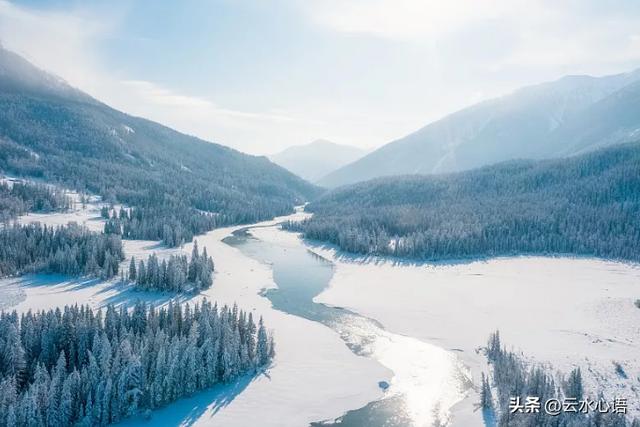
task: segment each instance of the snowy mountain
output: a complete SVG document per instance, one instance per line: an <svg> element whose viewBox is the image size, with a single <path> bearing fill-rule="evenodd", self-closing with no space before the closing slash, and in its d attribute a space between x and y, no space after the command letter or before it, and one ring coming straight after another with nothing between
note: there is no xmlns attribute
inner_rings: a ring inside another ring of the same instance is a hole
<svg viewBox="0 0 640 427"><path fill-rule="evenodd" d="M332 187L367 180L375 177L416 173L425 174L465 170L510 159L523 158L537 159L570 155L615 143L637 139L640 129L640 70L628 73L602 77L580 76L568 76L555 81L523 88L509 95L480 103L447 116L405 137L387 144L357 161L336 171L319 181L321 185Z"/></svg>
<svg viewBox="0 0 640 427"><path fill-rule="evenodd" d="M269 157L273 162L283 167L297 175L311 182L315 182L331 172L362 157L367 152L359 148L351 146L338 144L325 140L316 140L309 144L290 147Z"/></svg>
<svg viewBox="0 0 640 427"><path fill-rule="evenodd" d="M52 97L60 97L70 100L88 102L97 102L88 95L74 88L61 78L57 76L50 74L34 66L19 55L5 49L0 44L0 93L16 93Z"/></svg>
<svg viewBox="0 0 640 427"><path fill-rule="evenodd" d="M292 211L294 205L312 197L320 190L261 156L251 156L224 146L183 134L154 122L122 113L72 87L61 79L35 67L19 55L0 48L0 171L14 175L33 176L102 195L108 200L152 208L155 215L163 211L162 219L171 218L171 224L159 221L154 227L173 227L180 231L202 211L219 213L218 223L233 223L268 218ZM178 211L184 220L177 224Z"/></svg>

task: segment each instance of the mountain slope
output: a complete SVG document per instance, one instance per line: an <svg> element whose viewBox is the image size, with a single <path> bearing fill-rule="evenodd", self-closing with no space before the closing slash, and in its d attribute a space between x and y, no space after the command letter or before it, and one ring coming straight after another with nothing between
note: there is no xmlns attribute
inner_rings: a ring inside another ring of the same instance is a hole
<svg viewBox="0 0 640 427"><path fill-rule="evenodd" d="M185 135L151 121L127 115L109 107L70 86L63 81L38 69L17 55L0 49L0 170L15 174L36 176L100 194L108 200L116 200L136 206L149 208L145 215L156 215L156 220L148 224L148 236L162 235L167 226L178 233L194 227L192 218L201 210L217 214L203 219L207 226L259 220L290 212L293 206L315 195L319 190L263 157L250 156L226 147Z"/></svg>
<svg viewBox="0 0 640 427"><path fill-rule="evenodd" d="M414 173L424 174L459 171L511 159L522 158L539 159L573 154L606 145L633 140L640 125L640 104L637 97L640 74L640 70L634 72L597 78L586 76L568 76L556 81L524 88L504 97L483 102L450 115L398 140L384 146L359 160L332 173L320 181L321 185L332 187L384 176Z"/></svg>
<svg viewBox="0 0 640 427"><path fill-rule="evenodd" d="M605 148L592 152L563 159L531 161L511 161L470 171L441 175L418 175L382 178L340 188L326 194L306 207L315 215L302 224L289 224L289 228L304 232L305 237L332 243L347 251L365 254L390 255L427 260L440 260L521 254L572 254L639 261L640 255L640 143L634 142Z"/></svg>
<svg viewBox="0 0 640 427"><path fill-rule="evenodd" d="M317 140L313 142L305 145L290 147L269 157L273 162L283 167L297 175L311 182L315 182L329 173L343 166L356 160L364 155L365 151L356 147L338 144L323 140Z"/></svg>

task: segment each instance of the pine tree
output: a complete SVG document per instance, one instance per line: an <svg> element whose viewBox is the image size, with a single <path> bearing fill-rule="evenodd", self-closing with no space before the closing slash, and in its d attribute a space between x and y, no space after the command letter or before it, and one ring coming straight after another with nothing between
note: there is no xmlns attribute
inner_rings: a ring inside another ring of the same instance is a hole
<svg viewBox="0 0 640 427"><path fill-rule="evenodd" d="M191 290L198 291L204 288L210 287L212 283L212 271L213 261L210 257L206 259L206 247L200 256L197 247L195 247L193 253L192 260L188 261L185 255L171 255L168 259L164 259L160 262L155 254L150 254L145 265L141 260L137 272L137 278L136 283L144 289L150 289L166 291L180 291ZM141 274L144 269L145 275Z"/></svg>
<svg viewBox="0 0 640 427"><path fill-rule="evenodd" d="M144 261L141 260L138 267L137 274L137 284L140 285L143 289L146 288L147 280L147 275L145 266Z"/></svg>
<svg viewBox="0 0 640 427"><path fill-rule="evenodd" d="M109 212L110 214L109 208L105 205L103 206L102 206L100 211L101 213L101 217L105 219L109 219L110 215Z"/></svg>
<svg viewBox="0 0 640 427"><path fill-rule="evenodd" d="M268 338L266 330L264 326L262 317L260 317L257 336L257 353L258 365L262 366L266 365L269 360L269 347Z"/></svg>
<svg viewBox="0 0 640 427"><path fill-rule="evenodd" d="M130 262L129 269L129 281L135 282L136 280L136 270L135 257L132 257Z"/></svg>
<svg viewBox="0 0 640 427"><path fill-rule="evenodd" d="M481 407L484 409L493 409L493 401L490 384L484 373L482 373L481 376L481 394L480 392Z"/></svg>
<svg viewBox="0 0 640 427"><path fill-rule="evenodd" d="M580 368L578 367L571 371L567 380L564 386L565 397L574 398L577 400L581 400L583 397L583 392L582 377Z"/></svg>
<svg viewBox="0 0 640 427"><path fill-rule="evenodd" d="M21 319L14 313L0 313L0 355L11 355L8 349L26 348L23 355L26 374L21 388L15 386L16 366L0 371L0 424L31 425L102 425L117 422L136 413L160 406L223 381L233 381L241 375L254 371L257 362L252 362L249 355L258 353L258 342L266 349L260 352L268 363L273 356L273 340L261 322L262 332L257 332L251 316L236 307L220 309L205 301L194 306L173 304L157 310L140 302L131 310L108 306L105 313L101 311L95 313L87 306L66 307L62 310L24 314ZM21 365L18 357L8 358L16 365Z"/></svg>

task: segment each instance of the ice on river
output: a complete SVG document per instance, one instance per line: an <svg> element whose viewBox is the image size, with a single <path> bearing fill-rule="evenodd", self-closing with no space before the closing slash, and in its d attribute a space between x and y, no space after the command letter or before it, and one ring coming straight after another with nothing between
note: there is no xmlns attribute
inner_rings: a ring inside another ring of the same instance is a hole
<svg viewBox="0 0 640 427"><path fill-rule="evenodd" d="M429 265L380 259L363 259L344 255L329 247L322 247L307 243L309 248L333 261L337 267L329 288L317 297L316 301L344 307L378 320L390 331L411 336L455 352L473 372L474 382L478 386L480 372L487 369L484 356L478 352L491 332L499 329L504 343L523 354L533 362L549 365L552 369L567 372L576 367L581 366L586 389L592 393L600 389L610 398L623 397L628 399L630 412L640 415L640 310L633 304L640 296L640 269L637 265L582 258L515 257L465 263ZM482 425L480 410L474 413L474 404L479 401L474 391L454 414L454 425ZM627 373L626 378L618 374L614 362L619 363Z"/></svg>

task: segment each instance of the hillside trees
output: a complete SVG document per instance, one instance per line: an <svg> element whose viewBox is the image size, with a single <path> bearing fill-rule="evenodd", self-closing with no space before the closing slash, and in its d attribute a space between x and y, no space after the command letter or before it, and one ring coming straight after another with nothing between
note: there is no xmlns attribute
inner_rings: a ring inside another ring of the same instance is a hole
<svg viewBox="0 0 640 427"><path fill-rule="evenodd" d="M144 211L135 217L139 224L132 224L131 231L136 238L165 241L168 245L177 246L191 240L192 236L222 225L255 222L292 212L294 206L318 193L319 189L260 156L251 156L217 144L179 133L162 125L117 111L40 70L16 54L0 48L0 68L4 70L0 94L0 171L23 177L33 177L80 191L98 195L107 203L122 203ZM125 233L124 238L134 238Z"/></svg>
<svg viewBox="0 0 640 427"><path fill-rule="evenodd" d="M103 278L111 278L119 272L119 262L124 259L122 243L118 236L99 234L91 232L87 229L74 223L57 227L47 227L37 223L26 225L15 224L0 229L0 277L12 276L30 272L41 272L77 275L87 274L92 275L98 275Z"/></svg>
<svg viewBox="0 0 640 427"><path fill-rule="evenodd" d="M408 176L376 180L335 190L308 205L307 209L315 215L304 222L284 224L285 228L303 232L305 237L338 245L343 250L360 254L387 255L425 260L455 259L523 254L570 254L639 261L640 254L640 143L622 145L563 160L529 161L510 162L462 173L436 176Z"/></svg>
<svg viewBox="0 0 640 427"><path fill-rule="evenodd" d="M49 212L69 209L72 203L70 198L64 194L64 192L52 186L45 185L26 182L6 182L0 182L0 222L6 221L29 212Z"/></svg>
<svg viewBox="0 0 640 427"><path fill-rule="evenodd" d="M130 311L109 306L105 311L94 311L87 306L69 306L59 309L19 315L15 312L0 314L0 425L22 426L103 425L115 423L137 413L156 408L220 383L234 381L241 375L252 374L270 364L274 353L272 338L268 333L266 359L257 357L256 328L252 315L236 308L221 307L205 301L192 307L172 304L159 309L139 303Z"/></svg>

